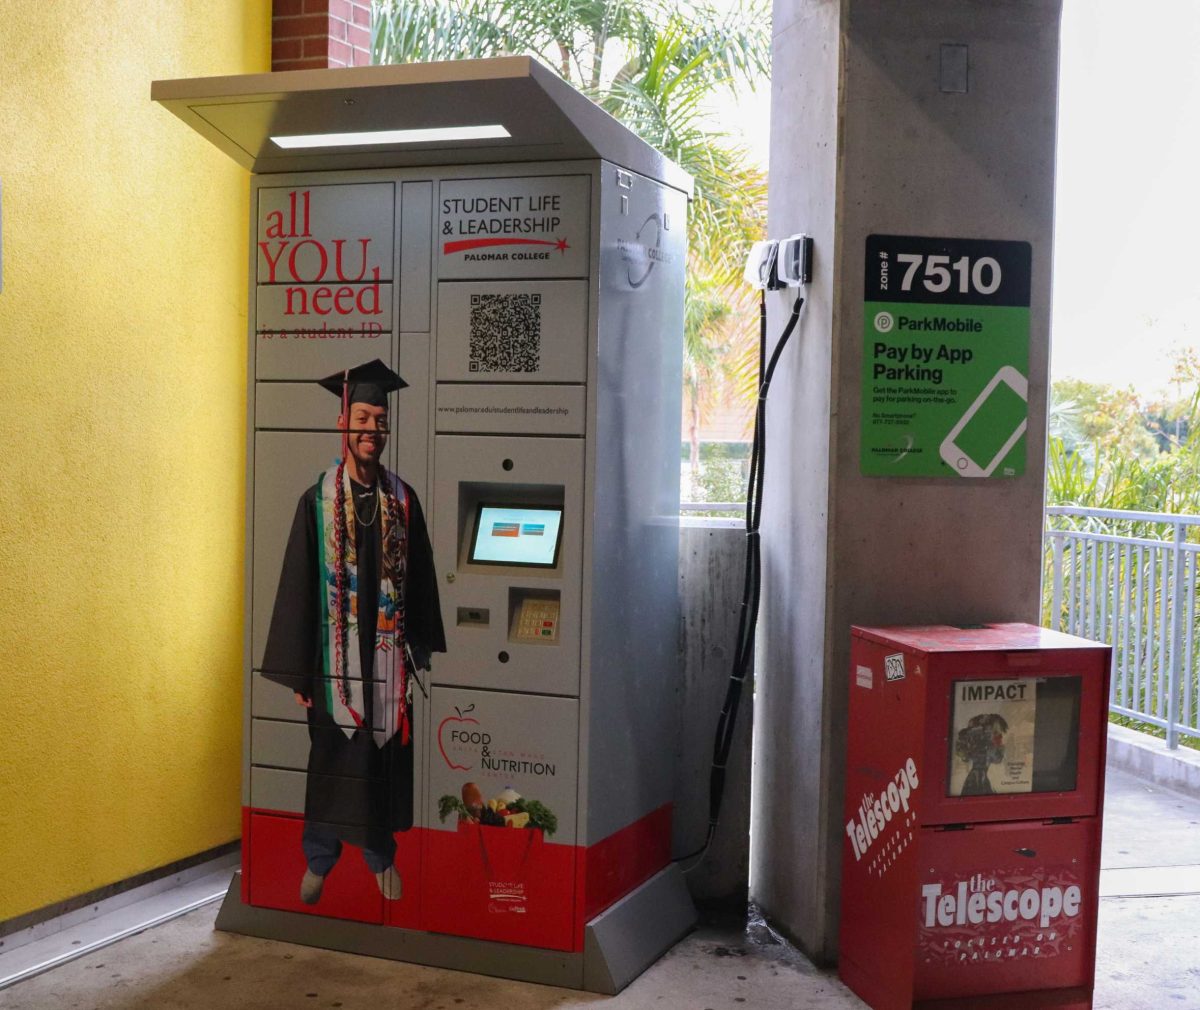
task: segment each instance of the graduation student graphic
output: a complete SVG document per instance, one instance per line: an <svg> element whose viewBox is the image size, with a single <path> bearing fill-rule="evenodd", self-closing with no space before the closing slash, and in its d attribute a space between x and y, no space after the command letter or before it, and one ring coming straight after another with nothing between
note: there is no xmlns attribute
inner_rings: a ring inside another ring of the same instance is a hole
<svg viewBox="0 0 1200 1010"><path fill-rule="evenodd" d="M307 867L299 885L302 902L318 903L326 878L348 843L359 848L385 899L398 900L404 884L394 864L397 831L409 830L413 821L412 684L416 668L429 669L431 653L446 650L430 544L420 503L411 487L381 464L389 432L388 395L407 384L378 359L320 381L342 403L337 425L342 434L341 459L301 495L289 533L264 656L263 677L291 688L306 709L310 742L302 845Z"/></svg>

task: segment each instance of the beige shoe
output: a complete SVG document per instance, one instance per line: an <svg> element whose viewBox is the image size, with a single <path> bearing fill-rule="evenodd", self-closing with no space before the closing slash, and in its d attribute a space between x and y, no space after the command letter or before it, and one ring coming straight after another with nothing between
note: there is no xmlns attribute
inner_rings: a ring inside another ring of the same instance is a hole
<svg viewBox="0 0 1200 1010"><path fill-rule="evenodd" d="M316 904L319 900L322 892L325 877L316 874L307 868L300 884L300 898L303 903L310 905Z"/></svg>
<svg viewBox="0 0 1200 1010"><path fill-rule="evenodd" d="M374 875L381 893L386 900L399 900L402 896L402 879L394 867L390 865L387 869Z"/></svg>

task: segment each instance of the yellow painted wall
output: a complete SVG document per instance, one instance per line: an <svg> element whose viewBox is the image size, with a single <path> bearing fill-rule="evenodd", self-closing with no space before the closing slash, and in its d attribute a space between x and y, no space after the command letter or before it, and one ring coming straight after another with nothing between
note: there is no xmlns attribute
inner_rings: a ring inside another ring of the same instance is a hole
<svg viewBox="0 0 1200 1010"><path fill-rule="evenodd" d="M270 0L52 0L0 0L0 183L3 188L3 288L0 298L0 921L230 841L239 834L248 174L149 98L150 80L269 70Z"/></svg>

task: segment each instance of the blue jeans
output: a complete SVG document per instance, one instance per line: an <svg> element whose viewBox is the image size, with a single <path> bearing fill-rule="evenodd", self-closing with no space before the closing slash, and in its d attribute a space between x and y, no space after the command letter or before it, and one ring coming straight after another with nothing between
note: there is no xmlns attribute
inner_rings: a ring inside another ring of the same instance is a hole
<svg viewBox="0 0 1200 1010"><path fill-rule="evenodd" d="M327 876L340 857L342 850L342 842L328 829L306 821L302 837L302 848L311 872L321 877ZM394 838L388 837L385 847L377 849L362 847L363 858L372 873L381 873L393 864L397 848Z"/></svg>

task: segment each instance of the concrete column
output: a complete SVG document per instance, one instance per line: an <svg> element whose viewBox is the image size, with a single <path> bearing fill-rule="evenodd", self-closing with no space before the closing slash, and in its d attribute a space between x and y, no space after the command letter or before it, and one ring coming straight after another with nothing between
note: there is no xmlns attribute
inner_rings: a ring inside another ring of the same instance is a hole
<svg viewBox="0 0 1200 1010"><path fill-rule="evenodd" d="M815 271L801 328L784 354L771 394L763 532L764 592L755 706L755 771L751 893L772 921L820 963L836 960L850 625L869 624L962 623L1039 619L1060 0L775 0L769 219L772 238L803 230L816 238ZM1032 247L1032 303L1026 472L1008 479L862 477L859 462L865 240L872 233L1028 241ZM942 44L967 45L967 91L946 91L941 72ZM769 295L772 336L779 332L790 308L791 295Z"/></svg>

